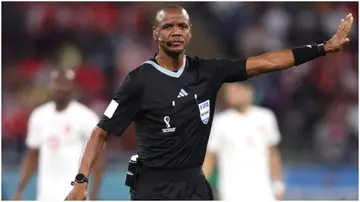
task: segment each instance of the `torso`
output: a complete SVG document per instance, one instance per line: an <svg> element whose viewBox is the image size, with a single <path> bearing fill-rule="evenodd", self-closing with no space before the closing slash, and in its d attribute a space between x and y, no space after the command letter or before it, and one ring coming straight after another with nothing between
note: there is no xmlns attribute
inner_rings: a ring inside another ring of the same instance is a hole
<svg viewBox="0 0 360 202"><path fill-rule="evenodd" d="M143 69L143 73L147 75L146 84L146 89L143 96L142 110L135 120L139 146L139 155L149 167L190 167L199 166L202 164L210 131L218 87L212 81L211 73L206 73L203 68L188 58L182 74L175 75L163 73L159 67L155 68L153 64L147 64ZM200 114L201 109L202 117Z"/></svg>

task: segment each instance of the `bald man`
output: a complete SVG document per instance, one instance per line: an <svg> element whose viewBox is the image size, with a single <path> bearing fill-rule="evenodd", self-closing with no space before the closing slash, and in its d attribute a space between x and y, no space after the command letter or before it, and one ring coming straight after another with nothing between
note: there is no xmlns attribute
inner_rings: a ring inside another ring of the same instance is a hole
<svg viewBox="0 0 360 202"><path fill-rule="evenodd" d="M307 62L331 52L336 52L342 49L350 40L346 37L350 30L353 20L351 13L342 21L338 32L329 41L307 45L291 49L269 52L259 56L240 59L208 59L186 56L185 49L190 42L192 36L191 31L190 16L184 8L177 6L172 6L160 10L156 15L152 33L153 38L158 46L158 52L154 58L149 59L129 73L122 84L115 93L85 148L78 174L74 178L74 188L69 194L68 200L86 200L88 178L105 140L110 134L120 136L131 122L135 122L136 132L139 150L137 155L132 160L127 173L126 185L130 187L132 200L213 200L212 191L202 171L202 165L204 160L215 107L217 93L222 84L245 80L251 77L265 73L282 70Z"/></svg>
<svg viewBox="0 0 360 202"><path fill-rule="evenodd" d="M80 158L83 148L99 118L93 111L72 98L73 94L75 73L70 70L54 70L50 76L50 84L53 100L38 107L31 114L28 124L28 131L26 139L27 150L20 170L20 180L14 198L16 200L22 200L22 193L26 186L30 177L33 175L38 166L37 193L37 200L57 201L64 200L71 188L70 182L77 172ZM99 158L94 170L94 181L91 198L96 200L98 191L100 186L104 162L104 158Z"/></svg>

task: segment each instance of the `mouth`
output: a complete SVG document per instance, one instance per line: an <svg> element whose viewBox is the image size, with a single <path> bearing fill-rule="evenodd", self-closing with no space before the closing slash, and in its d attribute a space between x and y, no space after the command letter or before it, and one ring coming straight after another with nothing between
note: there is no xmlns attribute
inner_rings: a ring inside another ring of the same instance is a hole
<svg viewBox="0 0 360 202"><path fill-rule="evenodd" d="M179 45L184 44L184 41L182 40L170 40L171 44L174 45Z"/></svg>

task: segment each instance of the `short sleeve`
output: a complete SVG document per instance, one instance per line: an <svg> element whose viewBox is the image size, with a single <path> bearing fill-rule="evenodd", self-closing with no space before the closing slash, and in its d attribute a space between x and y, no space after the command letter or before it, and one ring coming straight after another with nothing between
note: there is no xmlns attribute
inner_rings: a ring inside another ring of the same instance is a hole
<svg viewBox="0 0 360 202"><path fill-rule="evenodd" d="M27 129L26 143L27 147L36 149L40 147L41 141L41 120L38 119L40 118L37 111L35 111L30 115L29 119Z"/></svg>
<svg viewBox="0 0 360 202"><path fill-rule="evenodd" d="M211 152L219 152L220 148L221 150L221 145L225 145L222 142L222 140L224 136L222 135L223 133L221 125L219 118L216 118L215 116L213 123L210 134L209 139L207 150Z"/></svg>
<svg viewBox="0 0 360 202"><path fill-rule="evenodd" d="M269 145L272 146L276 146L280 143L281 139L280 131L279 129L277 120L275 114L271 111L270 110L268 114L269 118L269 122L270 128L268 138L269 136Z"/></svg>
<svg viewBox="0 0 360 202"><path fill-rule="evenodd" d="M234 82L243 81L247 79L247 75L246 66L247 59L226 59L222 58L220 59L212 59L209 61L214 67L215 65L215 77L218 82L222 84L223 83L229 83Z"/></svg>
<svg viewBox="0 0 360 202"><path fill-rule="evenodd" d="M99 127L111 134L116 135L120 137L123 132L133 120L140 109L141 102L142 96L143 86L137 78L137 76L132 74L128 74L124 80L122 84L117 90L113 98L110 102L108 106L97 125Z"/></svg>

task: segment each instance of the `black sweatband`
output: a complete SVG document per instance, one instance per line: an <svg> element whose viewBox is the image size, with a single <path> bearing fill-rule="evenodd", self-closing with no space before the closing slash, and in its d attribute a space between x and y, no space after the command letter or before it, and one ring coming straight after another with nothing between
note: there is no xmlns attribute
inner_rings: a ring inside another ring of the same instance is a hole
<svg viewBox="0 0 360 202"><path fill-rule="evenodd" d="M309 45L292 48L292 50L295 60L295 65L297 66L317 58L321 56L325 56L326 54L325 50L324 49L324 42L320 43L317 43Z"/></svg>

